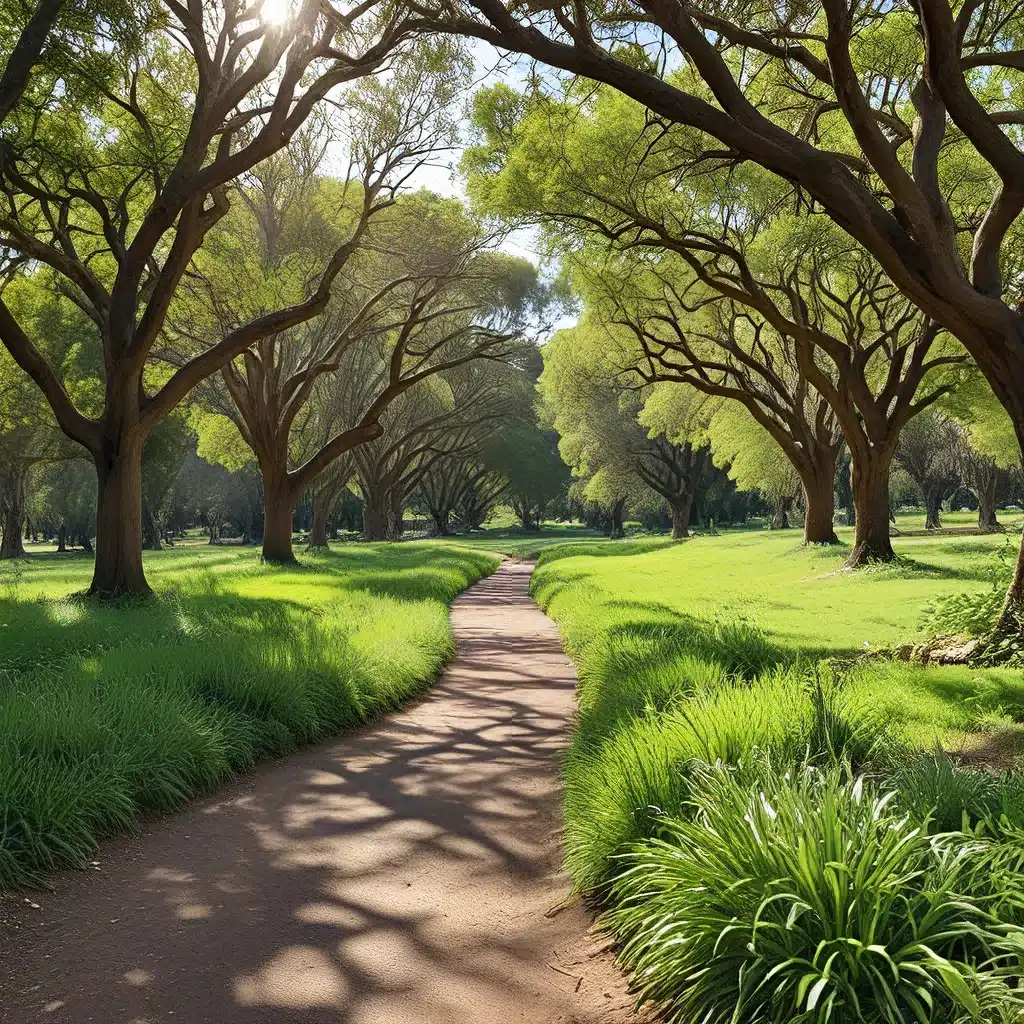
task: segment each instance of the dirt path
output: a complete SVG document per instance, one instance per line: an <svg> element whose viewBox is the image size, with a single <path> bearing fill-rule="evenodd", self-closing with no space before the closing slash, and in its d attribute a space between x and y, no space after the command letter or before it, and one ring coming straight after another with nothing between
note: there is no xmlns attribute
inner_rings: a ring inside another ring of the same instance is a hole
<svg viewBox="0 0 1024 1024"><path fill-rule="evenodd" d="M177 816L151 823L140 836L102 844L99 870L62 874L55 892L36 895L37 910L22 903L0 939L0 1021L219 1024L500 1024L507 1022L601 1024L632 1020L622 979L587 934L589 921L579 906L545 916L567 893L567 880L557 874L560 803L557 762L566 741L574 686L574 669L561 651L554 626L526 597L530 565L507 563L458 599L452 615L459 653L439 685L423 701L376 725L265 767Z"/></svg>

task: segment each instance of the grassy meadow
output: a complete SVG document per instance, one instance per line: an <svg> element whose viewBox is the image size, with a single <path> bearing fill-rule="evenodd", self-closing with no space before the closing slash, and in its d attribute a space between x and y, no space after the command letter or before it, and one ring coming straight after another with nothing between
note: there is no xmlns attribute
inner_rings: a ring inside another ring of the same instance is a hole
<svg viewBox="0 0 1024 1024"><path fill-rule="evenodd" d="M495 569L495 556L452 546L411 543L400 545L352 545L322 555L305 555L299 568L261 566L256 550L214 546L186 546L146 555L147 572L158 599L140 604L104 605L69 596L87 587L93 562L85 556L41 554L0 569L0 888L38 883L51 870L83 863L98 838L130 828L142 813L169 810L258 762L387 713L431 683L453 651L447 606L467 586Z"/></svg>
<svg viewBox="0 0 1024 1024"><path fill-rule="evenodd" d="M553 547L542 553L531 584L535 599L554 618L580 673L578 722L566 761L565 857L576 891L598 900L638 995L670 1021L1020 1021L1018 992L998 979L1017 968L1024 940L1024 776L1008 768L1024 739L1024 673L1019 668L921 665L885 655L929 635L929 608L943 595L990 592L1002 535L898 538L898 562L855 572L841 570L846 548L802 548L798 532L738 531L669 545L653 540Z"/></svg>

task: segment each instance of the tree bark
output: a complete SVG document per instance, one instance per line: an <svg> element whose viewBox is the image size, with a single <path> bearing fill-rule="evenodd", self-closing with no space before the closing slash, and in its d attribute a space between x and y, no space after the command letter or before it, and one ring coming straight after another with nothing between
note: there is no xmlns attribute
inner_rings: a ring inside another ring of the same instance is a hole
<svg viewBox="0 0 1024 1024"><path fill-rule="evenodd" d="M66 543L67 534L65 525L61 524L58 529L57 540L57 553L66 553L67 550Z"/></svg>
<svg viewBox="0 0 1024 1024"><path fill-rule="evenodd" d="M292 564L296 562L292 544L294 514L297 498L288 487L282 485L279 481L269 480L264 476L265 499L262 556L264 562L279 564Z"/></svg>
<svg viewBox="0 0 1024 1024"><path fill-rule="evenodd" d="M397 488L393 488L388 491L386 501L387 506L386 519L386 539L392 541L400 540L404 530L404 494Z"/></svg>
<svg viewBox="0 0 1024 1024"><path fill-rule="evenodd" d="M689 527L694 496L692 490L690 492L670 502L672 517L672 539L680 539L689 537Z"/></svg>
<svg viewBox="0 0 1024 1024"><path fill-rule="evenodd" d="M941 492L934 490L929 490L924 494L926 514L925 529L933 530L941 528Z"/></svg>
<svg viewBox="0 0 1024 1024"><path fill-rule="evenodd" d="M609 537L612 539L621 539L624 535L624 525L623 521L625 508L625 503L622 501L615 501L609 514Z"/></svg>
<svg viewBox="0 0 1024 1024"><path fill-rule="evenodd" d="M4 508L4 515L0 545L0 559L12 559L25 557L25 552L22 534L22 524L24 519L25 487L25 473L17 468L13 468L7 476L7 493Z"/></svg>
<svg viewBox="0 0 1024 1024"><path fill-rule="evenodd" d="M366 488L364 492L363 523L363 537L368 541L380 542L388 539L388 529L386 505L383 494L376 488Z"/></svg>
<svg viewBox="0 0 1024 1024"><path fill-rule="evenodd" d="M997 518L997 504L999 481L999 473L995 471L984 481L984 485L979 487L977 493L979 502L978 515L978 527L987 530L1000 530L1000 525Z"/></svg>
<svg viewBox="0 0 1024 1024"><path fill-rule="evenodd" d="M855 568L874 562L891 562L895 557L890 538L889 477L892 459L881 456L865 464L863 459L859 460L852 473L852 486L855 511L855 535L853 547L846 562L846 567Z"/></svg>
<svg viewBox="0 0 1024 1024"><path fill-rule="evenodd" d="M94 575L88 594L100 598L144 597L152 594L144 574L142 556L142 452L144 437L126 431L116 451L109 449L95 459L98 481L97 519Z"/></svg>
<svg viewBox="0 0 1024 1024"><path fill-rule="evenodd" d="M451 535L450 520L450 510L446 509L435 509L431 511L431 517L433 521L436 535L446 537Z"/></svg>
<svg viewBox="0 0 1024 1024"><path fill-rule="evenodd" d="M811 462L811 469L800 473L805 505L804 532L803 543L808 544L838 544L834 528L835 508L835 495L834 491L837 455L835 451L823 447Z"/></svg>
<svg viewBox="0 0 1024 1024"><path fill-rule="evenodd" d="M330 512L329 504L318 493L314 498L312 503L311 524L308 545L308 550L329 549L328 532L328 523Z"/></svg>
<svg viewBox="0 0 1024 1024"><path fill-rule="evenodd" d="M780 495L777 500L775 509L770 526L770 530L790 529L789 513L795 497L791 495Z"/></svg>

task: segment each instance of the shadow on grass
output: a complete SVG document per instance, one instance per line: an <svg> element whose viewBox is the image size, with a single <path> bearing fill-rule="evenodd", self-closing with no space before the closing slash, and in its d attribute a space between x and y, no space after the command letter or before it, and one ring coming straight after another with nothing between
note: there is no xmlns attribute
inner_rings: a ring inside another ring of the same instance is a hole
<svg viewBox="0 0 1024 1024"><path fill-rule="evenodd" d="M550 985L551 1012L568 1018L574 983L546 966L551 954L535 923L549 906L550 838L559 827L552 787L565 738L574 680L550 670L560 651L554 635L531 638L532 660L522 661L522 638L494 636L489 628L466 639L464 667L506 665L514 675L442 682L426 703L397 718L295 756L285 765L265 765L249 780L195 807L190 814L146 828L151 834L129 843L112 842L101 851L104 870L116 864L116 878L103 883L91 872L61 877L60 893L43 898L48 927L19 932L18 970L0 969L0 1001L8 1024L47 1021L147 1020L173 1012L176 1019L237 1024L456 1020L469 1024L518 1019ZM467 891L481 902L469 907L458 895Z"/></svg>
<svg viewBox="0 0 1024 1024"><path fill-rule="evenodd" d="M0 601L0 792L4 800L0 822L0 886L25 883L58 867L84 862L95 838L125 830L141 812L169 810L265 757L280 754L384 714L431 683L451 650L445 605L495 564L489 556L404 548L376 558L377 570L329 573L323 566L346 564L328 555L319 566L294 571L254 566L228 578L201 569L184 574L154 602L116 604L78 600ZM285 583L301 586L318 584L314 605L294 599ZM235 593L230 586L255 579L266 587L264 594Z"/></svg>

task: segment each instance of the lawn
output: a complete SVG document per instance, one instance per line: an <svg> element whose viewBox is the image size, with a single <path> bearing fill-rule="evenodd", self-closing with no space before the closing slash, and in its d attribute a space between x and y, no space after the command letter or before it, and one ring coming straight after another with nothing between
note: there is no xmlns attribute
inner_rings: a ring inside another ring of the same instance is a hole
<svg viewBox="0 0 1024 1024"><path fill-rule="evenodd" d="M99 837L130 828L144 812L169 810L254 764L384 714L431 683L453 651L447 606L462 590L497 566L494 556L460 547L413 543L400 545L351 545L324 555L304 556L301 568L262 567L254 549L198 546L147 554L146 569L157 596L155 601L111 607L68 596L87 587L93 563L85 555L39 555L3 568L0 580L0 887L35 883L55 868L82 864Z"/></svg>
<svg viewBox="0 0 1024 1024"><path fill-rule="evenodd" d="M656 538L626 543L649 544L656 552L646 556L605 558L625 550L606 543L588 558L582 549L558 548L542 556L534 587L541 597L576 580L605 591L608 601L633 603L636 615L684 614L704 619L756 624L776 645L794 653L837 654L898 645L921 637L924 611L942 594L988 588L994 553L1008 543L1004 535L895 538L894 547L902 559L896 564L855 573L842 570L847 546L803 548L798 531L736 531L716 537L698 536L665 550ZM839 528L841 539L851 531Z"/></svg>
<svg viewBox="0 0 1024 1024"><path fill-rule="evenodd" d="M1024 779L1016 772L990 774L967 763L1021 749L1024 736L1024 672L1015 668L925 666L877 655L928 636L927 609L940 595L989 590L1002 535L896 539L897 563L853 572L842 569L846 547L804 549L796 532L738 531L666 545L655 540L556 547L542 553L530 587L537 602L554 618L579 672L577 725L566 760L565 856L576 889L608 907L603 921L620 942L620 955L642 996L672 1021L729 1020L751 977L762 979L772 1013L735 1020L844 1019L858 1000L882 999L886 1006L850 1020L914 1019L918 998L933 1008L917 1020L983 1019L958 1015L974 998L957 989L959 977L973 979L986 955L998 957L995 944L968 951L960 940L974 925L971 910L956 911L935 940L958 965L947 978L948 959L886 970L897 974L897 992L853 961L841 971L827 959L868 943L894 960L910 951L905 909L883 919L876 905L884 892L923 908L942 888L946 861L956 849L977 853L957 898L988 908L989 853L1017 865L1017 829L1024 823ZM994 929L985 943L1024 926L1024 916L1002 903L1000 911L978 911ZM801 1017L810 985L835 993L827 1015ZM883 864L871 855L895 835L903 852ZM973 833L931 843L915 838L963 827ZM922 929L941 919L921 908ZM915 976L925 994L901 986Z"/></svg>

